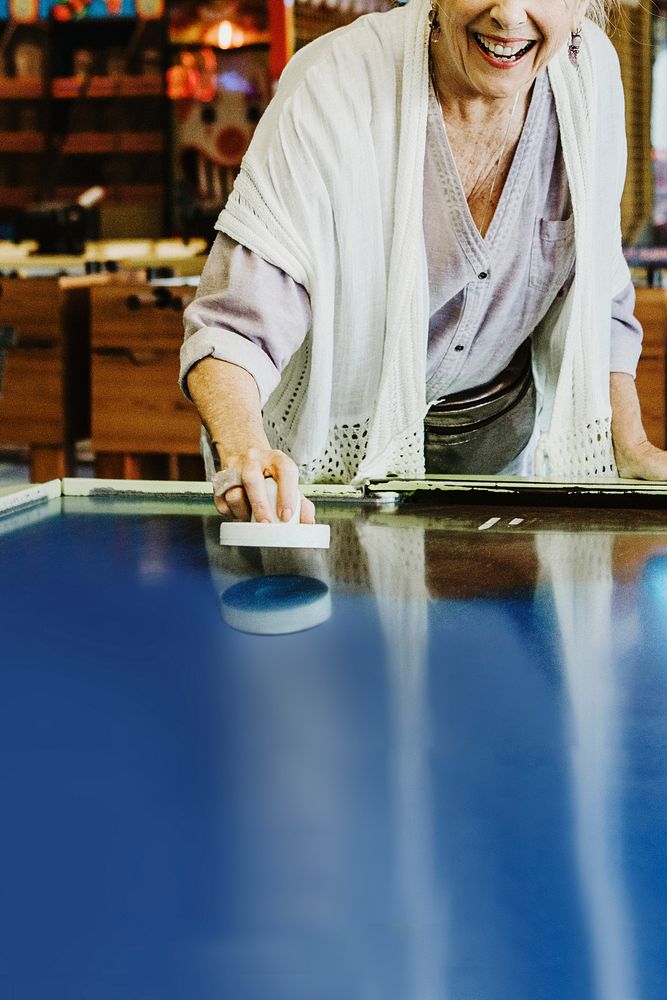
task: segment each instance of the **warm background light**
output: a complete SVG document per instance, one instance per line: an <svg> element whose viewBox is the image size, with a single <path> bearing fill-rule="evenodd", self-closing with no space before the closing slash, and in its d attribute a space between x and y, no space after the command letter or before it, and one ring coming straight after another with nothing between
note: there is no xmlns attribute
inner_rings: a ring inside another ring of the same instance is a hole
<svg viewBox="0 0 667 1000"><path fill-rule="evenodd" d="M218 44L221 49L226 49L231 47L234 33L234 27L230 21L222 21L218 27Z"/></svg>

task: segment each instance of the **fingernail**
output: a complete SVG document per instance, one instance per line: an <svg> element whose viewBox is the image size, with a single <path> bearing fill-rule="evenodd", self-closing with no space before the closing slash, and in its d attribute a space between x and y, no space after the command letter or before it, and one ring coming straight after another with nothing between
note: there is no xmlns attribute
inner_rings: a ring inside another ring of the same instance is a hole
<svg viewBox="0 0 667 1000"><path fill-rule="evenodd" d="M286 522L290 520L292 516L292 510L288 507L284 507L281 514L281 519Z"/></svg>

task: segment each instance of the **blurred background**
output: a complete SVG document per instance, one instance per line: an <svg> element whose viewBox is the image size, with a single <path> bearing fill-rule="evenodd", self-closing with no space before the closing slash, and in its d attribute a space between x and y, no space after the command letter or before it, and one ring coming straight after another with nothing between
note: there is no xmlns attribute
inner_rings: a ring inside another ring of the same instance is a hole
<svg viewBox="0 0 667 1000"><path fill-rule="evenodd" d="M391 7L387 0L341 0L325 5L298 3L295 8L270 0L77 0L0 0L0 236L8 241L29 235L35 224L24 217L30 203L73 202L91 184L103 185L106 194L99 206L95 235L101 238L184 236L211 238L211 226L232 185L236 170L289 54L312 39L367 12Z"/></svg>
<svg viewBox="0 0 667 1000"><path fill-rule="evenodd" d="M175 385L182 310L194 293L213 234L213 224L230 191L244 153L289 55L311 40L366 13L389 9L390 0L295 0L0 0L0 484L70 475L198 479L204 474L198 457L198 419ZM666 369L667 311L663 281L667 268L667 0L622 3L608 31L620 57L625 92L629 158L622 208L623 238L638 293L637 313L645 328L645 351L638 380L650 435L658 446L666 442Z"/></svg>

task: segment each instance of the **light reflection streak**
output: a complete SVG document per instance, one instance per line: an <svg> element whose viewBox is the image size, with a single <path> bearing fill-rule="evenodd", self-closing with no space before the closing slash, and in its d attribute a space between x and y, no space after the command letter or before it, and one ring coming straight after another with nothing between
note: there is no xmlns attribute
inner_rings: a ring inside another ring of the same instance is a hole
<svg viewBox="0 0 667 1000"><path fill-rule="evenodd" d="M604 1000L631 1000L638 996L631 923L621 876L620 847L613 837L619 826L615 806L619 799L619 699L614 651L612 644L612 535L562 533L536 534L536 548L541 567L542 579L551 589L560 632L564 675L570 702L572 726L570 741L574 802L576 851L585 912L588 920L597 995Z"/></svg>
<svg viewBox="0 0 667 1000"><path fill-rule="evenodd" d="M425 581L424 528L419 526L397 531L389 527L366 523L359 526L358 535L366 554L372 584L386 641L388 681L392 699L394 752L391 759L394 769L398 884L405 921L404 927L408 974L407 994L413 1000L445 1000L447 995L442 973L446 956L446 928L436 882L432 791L428 766L428 752L431 744L429 716L426 703L426 688L428 677L428 594Z"/></svg>

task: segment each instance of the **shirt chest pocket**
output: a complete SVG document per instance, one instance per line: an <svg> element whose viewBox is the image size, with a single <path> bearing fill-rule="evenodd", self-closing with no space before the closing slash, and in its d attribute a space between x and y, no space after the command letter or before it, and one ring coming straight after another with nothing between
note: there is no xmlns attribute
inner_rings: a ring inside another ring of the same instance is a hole
<svg viewBox="0 0 667 1000"><path fill-rule="evenodd" d="M575 262L575 247L574 216L564 220L555 220L537 219L534 227L531 247L529 281L531 287L550 294L555 297L568 278Z"/></svg>

